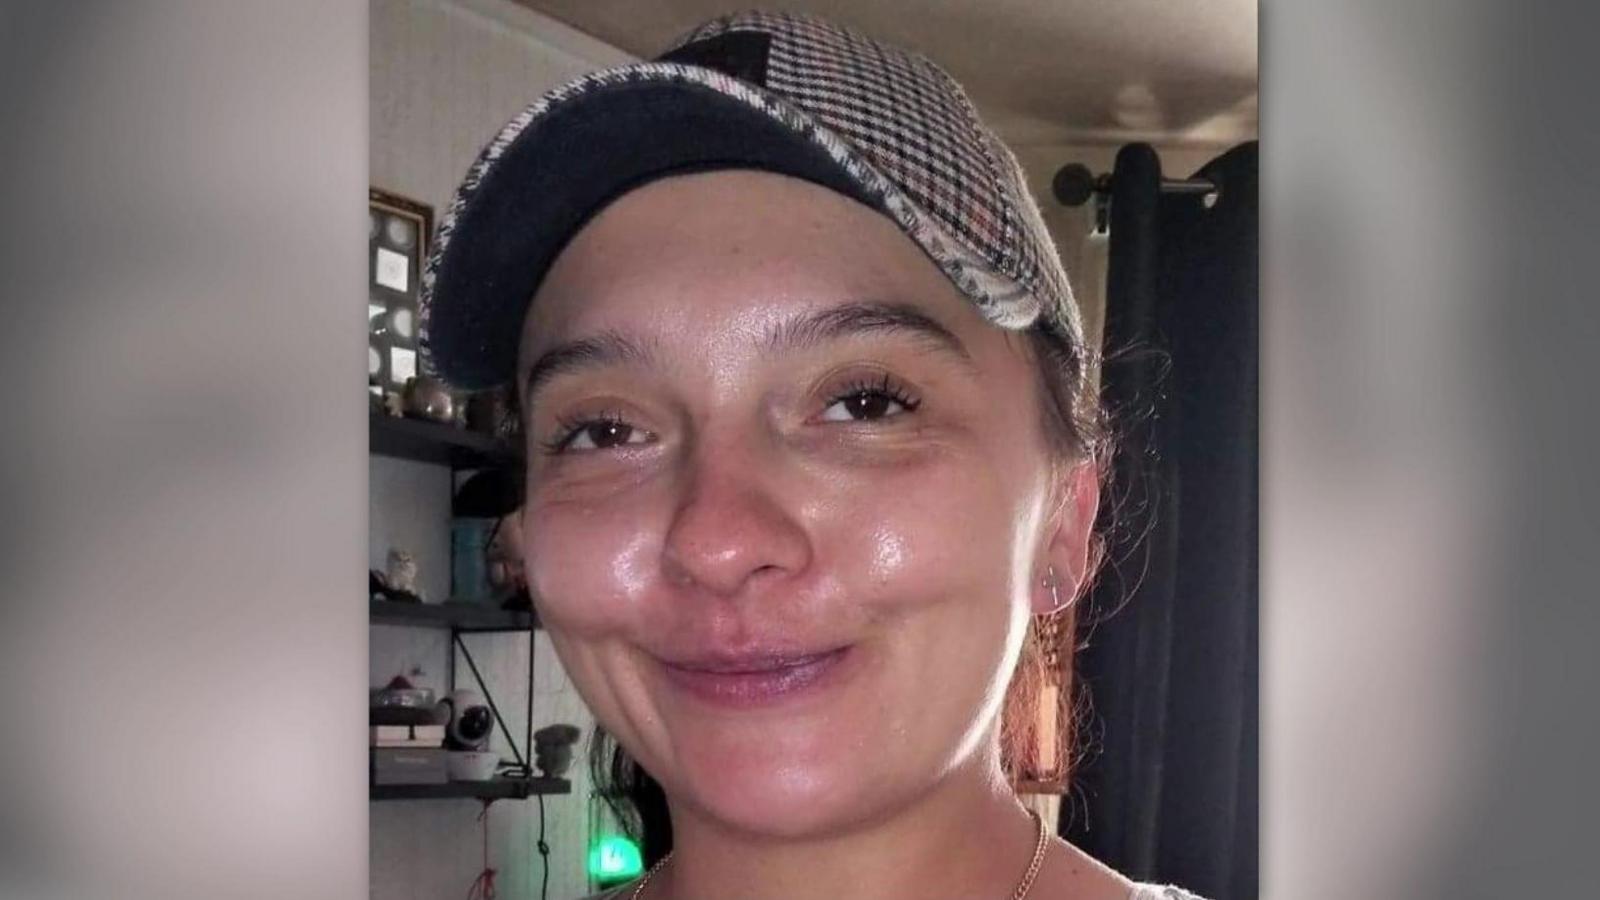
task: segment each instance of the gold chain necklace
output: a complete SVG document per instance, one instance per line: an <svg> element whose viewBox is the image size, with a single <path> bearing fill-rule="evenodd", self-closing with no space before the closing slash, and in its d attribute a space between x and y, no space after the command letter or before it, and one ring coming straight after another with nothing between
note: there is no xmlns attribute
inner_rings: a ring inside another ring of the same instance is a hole
<svg viewBox="0 0 1600 900"><path fill-rule="evenodd" d="M1036 823L1038 834L1036 846L1030 863L1021 880L1012 895L1011 900L1025 900L1039 873L1048 843L1048 833L1041 816L1034 812L1029 813ZM644 890L654 875L671 859L671 851L656 863L641 879L630 896L630 900L641 900Z"/></svg>

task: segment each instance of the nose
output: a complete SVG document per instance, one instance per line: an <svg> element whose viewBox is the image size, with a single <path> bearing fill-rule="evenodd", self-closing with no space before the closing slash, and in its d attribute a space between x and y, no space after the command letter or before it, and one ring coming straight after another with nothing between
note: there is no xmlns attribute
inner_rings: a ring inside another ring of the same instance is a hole
<svg viewBox="0 0 1600 900"><path fill-rule="evenodd" d="M664 575L675 584L693 587L729 599L756 586L803 571L810 561L813 546L796 510L781 497L779 463L762 455L752 445L727 443L699 448L686 466L681 497L665 540L663 555Z"/></svg>

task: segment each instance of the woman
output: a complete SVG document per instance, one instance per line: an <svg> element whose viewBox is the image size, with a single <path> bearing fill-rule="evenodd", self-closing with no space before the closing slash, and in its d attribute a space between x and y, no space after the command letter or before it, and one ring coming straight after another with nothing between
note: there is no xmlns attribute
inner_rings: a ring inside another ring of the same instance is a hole
<svg viewBox="0 0 1600 900"><path fill-rule="evenodd" d="M1090 575L1102 444L1085 374L1089 357L1064 275L1012 157L981 125L957 85L928 61L810 18L749 13L704 25L660 60L590 76L552 93L509 124L471 170L445 220L426 280L425 347L432 367L463 388L515 382L528 457L523 550L537 607L565 669L607 733L666 797L673 851L616 896L642 898L1136 898L1184 895L1134 884L1056 838L1021 806L1011 785L1025 729L1001 715L1014 674L1038 663L1029 623L1066 607Z"/></svg>

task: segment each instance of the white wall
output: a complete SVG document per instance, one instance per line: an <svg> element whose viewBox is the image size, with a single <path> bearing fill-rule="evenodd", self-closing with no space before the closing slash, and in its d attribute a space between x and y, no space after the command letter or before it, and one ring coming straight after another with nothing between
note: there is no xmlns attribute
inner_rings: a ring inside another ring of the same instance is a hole
<svg viewBox="0 0 1600 900"><path fill-rule="evenodd" d="M370 152L372 184L418 198L441 213L477 152L511 117L550 88L591 69L631 61L627 54L505 0L371 0L370 91Z"/></svg>
<svg viewBox="0 0 1600 900"><path fill-rule="evenodd" d="M432 205L438 216L481 146L515 113L548 89L584 71L628 60L624 54L504 0L372 0L370 10L370 183ZM464 896L483 863L482 805L473 800L370 803L370 892L383 900L430 900ZM450 476L445 468L375 457L369 462L369 567L382 568L390 545L404 547L418 559L420 587L434 600L448 593ZM490 865L496 868L499 896L538 898L542 871L537 853L538 805L531 800L497 802L488 812ZM546 798L546 838L552 848L549 898L570 900L588 893L583 861L588 837L587 772L581 755L572 772L574 794ZM385 626L371 629L369 674L373 685L420 666L419 683L442 690L447 680L448 636L443 632ZM527 640L526 636L469 636L470 646L511 727L520 735L526 707ZM561 670L546 636L536 637L534 726L567 721L588 732L593 720ZM469 686L471 677L462 663L457 674L458 686Z"/></svg>

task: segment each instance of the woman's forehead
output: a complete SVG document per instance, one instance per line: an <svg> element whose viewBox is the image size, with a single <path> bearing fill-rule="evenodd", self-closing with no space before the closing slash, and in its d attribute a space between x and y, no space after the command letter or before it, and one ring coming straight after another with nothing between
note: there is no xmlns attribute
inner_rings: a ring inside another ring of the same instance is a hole
<svg viewBox="0 0 1600 900"><path fill-rule="evenodd" d="M526 316L522 344L523 359L544 345L594 333L621 333L762 341L792 323L850 307L877 306L917 311L952 332L992 329L912 241L885 216L835 192L790 177L755 171L719 171L661 179L628 193L602 210L570 241L549 270Z"/></svg>

